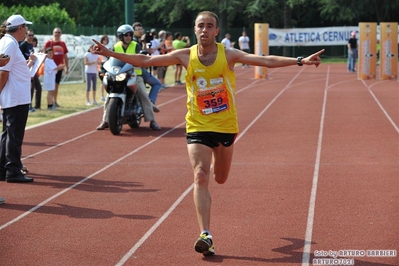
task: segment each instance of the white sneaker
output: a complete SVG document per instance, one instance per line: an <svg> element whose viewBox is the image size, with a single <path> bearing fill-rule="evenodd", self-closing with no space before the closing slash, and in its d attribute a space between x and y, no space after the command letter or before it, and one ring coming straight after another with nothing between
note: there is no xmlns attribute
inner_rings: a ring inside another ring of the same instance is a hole
<svg viewBox="0 0 399 266"><path fill-rule="evenodd" d="M93 104L94 105L98 106L99 105L98 102L97 103L94 99Z"/></svg>
<svg viewBox="0 0 399 266"><path fill-rule="evenodd" d="M102 103L103 102L105 102L105 97L103 95L101 98Z"/></svg>
<svg viewBox="0 0 399 266"><path fill-rule="evenodd" d="M89 101L87 101L86 104L86 106L91 106L93 104Z"/></svg>

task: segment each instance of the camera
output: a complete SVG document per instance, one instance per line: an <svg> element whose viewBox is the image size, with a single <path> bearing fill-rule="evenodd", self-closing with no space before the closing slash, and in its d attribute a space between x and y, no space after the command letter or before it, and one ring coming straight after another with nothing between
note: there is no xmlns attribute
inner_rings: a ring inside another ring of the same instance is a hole
<svg viewBox="0 0 399 266"><path fill-rule="evenodd" d="M147 43L151 43L151 42L153 39L153 34L149 31L148 30L145 34L145 42Z"/></svg>

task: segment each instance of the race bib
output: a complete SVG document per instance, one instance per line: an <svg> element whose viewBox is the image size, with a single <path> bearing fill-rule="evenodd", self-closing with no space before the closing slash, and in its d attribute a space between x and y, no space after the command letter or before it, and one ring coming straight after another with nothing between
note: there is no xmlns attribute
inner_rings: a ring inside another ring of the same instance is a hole
<svg viewBox="0 0 399 266"><path fill-rule="evenodd" d="M227 89L225 84L221 84L214 87L203 89L197 91L197 101L199 109L202 114L207 115L214 113L218 113L229 109L228 94Z"/></svg>

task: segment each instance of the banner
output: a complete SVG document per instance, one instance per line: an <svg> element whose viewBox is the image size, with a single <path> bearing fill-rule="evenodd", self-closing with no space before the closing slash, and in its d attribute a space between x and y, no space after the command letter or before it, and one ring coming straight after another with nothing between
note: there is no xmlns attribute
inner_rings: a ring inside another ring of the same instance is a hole
<svg viewBox="0 0 399 266"><path fill-rule="evenodd" d="M255 24L255 34L254 36L255 40L254 51L256 55L269 55L268 37L269 29L269 24L265 23L266 24L256 23ZM267 78L268 74L268 68L264 67L255 66L255 79L266 78Z"/></svg>
<svg viewBox="0 0 399 266"><path fill-rule="evenodd" d="M330 27L308 28L295 28L283 29L269 28L269 46L339 46L341 45L346 47L352 31L355 31L357 36L359 36L359 26L346 26L344 27ZM380 33L378 25L377 30L377 37ZM399 39L399 32L397 35Z"/></svg>
<svg viewBox="0 0 399 266"><path fill-rule="evenodd" d="M376 53L377 27L377 23L371 22L360 22L359 25L359 32L360 36L358 46L358 79L371 79L376 77Z"/></svg>
<svg viewBox="0 0 399 266"><path fill-rule="evenodd" d="M386 23L380 22L380 50L379 54L380 58L380 65L379 78L384 80L385 79L398 79L397 75L398 51L398 23Z"/></svg>
<svg viewBox="0 0 399 266"><path fill-rule="evenodd" d="M348 41L351 36L351 32L354 31L358 33L358 26L352 26L350 27L332 27L310 28L299 28L281 29L277 29L271 28L269 31L269 46L324 46L341 45L346 46Z"/></svg>

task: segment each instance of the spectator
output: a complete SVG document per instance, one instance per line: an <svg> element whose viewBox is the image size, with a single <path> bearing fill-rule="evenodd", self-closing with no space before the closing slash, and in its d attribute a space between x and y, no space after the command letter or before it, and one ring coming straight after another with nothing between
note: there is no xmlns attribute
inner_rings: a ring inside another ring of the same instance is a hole
<svg viewBox="0 0 399 266"><path fill-rule="evenodd" d="M250 39L247 35L246 31L243 31L242 33L242 37L241 35L238 40L240 49L241 50L247 53L251 53L249 44L250 43ZM249 65L243 64L242 65L243 69L245 67L249 68Z"/></svg>
<svg viewBox="0 0 399 266"><path fill-rule="evenodd" d="M0 68L0 105L3 111L3 130L1 135L0 156L0 180L4 181L17 183L22 182L33 182L33 179L25 176L21 171L23 166L21 160L22 150L22 146L29 109L29 105L31 101L30 93L31 79L30 67L32 67L36 59L35 55L30 55L27 61L19 49L18 42L22 41L25 37L27 30L27 25L33 23L25 20L21 15L12 15L2 24L2 28L6 28L6 33L0 41L0 54L4 54L9 56L10 60L8 64Z"/></svg>
<svg viewBox="0 0 399 266"><path fill-rule="evenodd" d="M159 55L161 50L161 44L159 39L158 38L158 34L156 30L157 29L151 29L150 33L152 34L150 35L152 39L150 41L150 54L153 55ZM154 77L157 75L157 66L153 66L151 72Z"/></svg>
<svg viewBox="0 0 399 266"><path fill-rule="evenodd" d="M175 38L172 43L173 47L175 50L182 49L188 47L190 47L190 40L188 36L182 36L181 32L176 32L174 35ZM180 85L185 84L181 82L182 66L181 64L176 64L175 79L175 85Z"/></svg>
<svg viewBox="0 0 399 266"><path fill-rule="evenodd" d="M351 32L351 37L348 41L347 48L348 46L348 72L356 72L355 67L357 54L357 50L358 44L357 46L356 32L354 31Z"/></svg>
<svg viewBox="0 0 399 266"><path fill-rule="evenodd" d="M166 31L164 37L162 37L160 33L161 40L164 40L164 43L163 48L161 54L166 54L171 52L174 50L173 47L172 42L173 44L173 36L171 32L170 31ZM158 67L158 79L161 81L162 85L163 88L167 88L168 86L166 83L165 79L168 67L169 66L162 66Z"/></svg>
<svg viewBox="0 0 399 266"><path fill-rule="evenodd" d="M34 50L36 53L39 52L40 52L37 48L38 43L38 39L35 37L32 38L32 43Z"/></svg>
<svg viewBox="0 0 399 266"><path fill-rule="evenodd" d="M96 100L96 94L97 74L98 70L97 66L99 65L99 56L96 54L92 53L94 45L91 45L88 50L84 55L84 59L86 78L86 105L89 106L93 104L98 105L97 101ZM89 96L91 88L92 87L93 98L93 102L90 102Z"/></svg>
<svg viewBox="0 0 399 266"><path fill-rule="evenodd" d="M226 49L230 49L234 48L235 42L231 42L230 40L231 36L228 32L227 34L226 32L225 37L221 42L226 48Z"/></svg>
<svg viewBox="0 0 399 266"><path fill-rule="evenodd" d="M145 68L143 68L142 71L142 77L145 83L149 84L151 87L150 91L148 96L153 104L153 108L154 112L160 112L159 108L155 106L156 101L158 96L158 94L162 86L161 82L155 77ZM134 32L133 40L139 44L140 46L140 50L146 48L145 43L142 39L144 30L141 23L140 22L136 22L132 25Z"/></svg>
<svg viewBox="0 0 399 266"><path fill-rule="evenodd" d="M53 31L53 38L47 41L44 46L44 50L49 47L51 47L53 51L54 57L53 55L54 62L58 65L64 64L65 66L65 72L67 75L69 70L68 67L68 63L69 63L67 55L68 51L66 44L61 39L62 32L60 28L56 27ZM57 101L58 95L58 91L63 71L63 69L59 69L56 75L55 81L56 85L55 84L54 99L54 103L56 107L60 107L60 106Z"/></svg>
<svg viewBox="0 0 399 266"><path fill-rule="evenodd" d="M53 95L55 88L56 85L55 80L55 76L57 72L65 67L65 65L61 64L57 66L53 59L53 51L51 47L47 47L45 51L47 55L44 64L43 90L47 91L47 109L50 110L56 110L56 106L54 104L53 99Z"/></svg>
<svg viewBox="0 0 399 266"><path fill-rule="evenodd" d="M0 54L0 67L3 67L4 66L9 62L10 58L11 57L4 57L3 59L4 54ZM5 199L1 197L0 198L0 204L4 204L5 203ZM0 121L2 121L2 110L1 113L1 118L0 116L1 120Z"/></svg>
<svg viewBox="0 0 399 266"><path fill-rule="evenodd" d="M167 53L167 51L165 43L166 35L166 31L162 30L160 31L159 32L159 40L158 38L159 45L158 54L163 54ZM165 83L165 78L167 67L163 66L159 66L158 68L157 66L156 74L158 79L161 83L162 84L162 88L166 88L167 86Z"/></svg>
<svg viewBox="0 0 399 266"><path fill-rule="evenodd" d="M100 40L101 44L102 44L110 49L111 47L109 45L109 39L107 35L103 35ZM104 102L105 100L105 85L103 84L101 84L101 101ZM100 56L99 58L100 62L100 66L108 59L104 56ZM100 70L100 67L99 68L98 70Z"/></svg>
<svg viewBox="0 0 399 266"><path fill-rule="evenodd" d="M35 109L40 109L41 107L41 97L42 89L38 74L35 74L31 81L31 99L33 102L33 96L35 93L35 104L33 108L32 104L31 102L29 109L30 113L35 111ZM34 47L35 47L33 42L34 34L33 30L27 30L27 34L25 39L24 41L20 43L20 49L24 56L27 61L30 55L30 54L34 53Z"/></svg>

